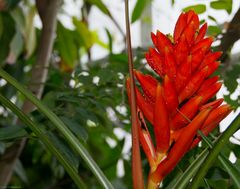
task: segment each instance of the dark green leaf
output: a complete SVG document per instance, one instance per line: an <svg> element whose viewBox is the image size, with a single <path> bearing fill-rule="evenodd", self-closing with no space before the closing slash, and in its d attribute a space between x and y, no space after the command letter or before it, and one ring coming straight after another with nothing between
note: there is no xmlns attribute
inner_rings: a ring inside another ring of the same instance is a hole
<svg viewBox="0 0 240 189"><path fill-rule="evenodd" d="M224 84L227 88L230 93L233 93L236 89L238 85L237 79L240 77L240 65L238 64L234 64L236 65L233 65L232 69L226 72L226 76L224 78Z"/></svg>
<svg viewBox="0 0 240 189"><path fill-rule="evenodd" d="M206 10L206 5L202 4L199 4L195 5L189 6L183 9L184 12L186 12L190 10L194 10L197 14L201 14L205 12Z"/></svg>
<svg viewBox="0 0 240 189"><path fill-rule="evenodd" d="M19 125L12 125L7 127L1 128L0 129L0 140L6 140L15 139L25 137L29 134L25 131L24 127L23 127Z"/></svg>
<svg viewBox="0 0 240 189"><path fill-rule="evenodd" d="M9 52L10 46L9 47L10 41L11 41L13 37L15 32L15 28L14 21L11 16L7 13L2 13L4 12L0 13L0 42L1 46L0 51L0 63L4 61L7 56Z"/></svg>
<svg viewBox="0 0 240 189"><path fill-rule="evenodd" d="M212 1L210 4L210 5L213 9L222 10L226 10L229 15L232 11L232 0L219 0L217 1Z"/></svg>
<svg viewBox="0 0 240 189"><path fill-rule="evenodd" d="M72 120L66 117L60 117L62 120L68 127L79 139L85 141L85 143L88 137L87 131L85 130L83 126L80 125L80 123L78 123L74 120Z"/></svg>
<svg viewBox="0 0 240 189"><path fill-rule="evenodd" d="M222 30L217 26L209 26L208 29L208 34L212 36L216 36L222 33Z"/></svg>
<svg viewBox="0 0 240 189"><path fill-rule="evenodd" d="M101 0L86 0L87 2L98 7L104 14L109 15L110 15L110 13L106 6L104 4Z"/></svg>
<svg viewBox="0 0 240 189"><path fill-rule="evenodd" d="M57 149L58 149L59 153L61 153L68 162L70 162L70 163L76 170L77 171L79 164L79 160L77 156L66 143L65 141L56 135L51 132L47 132L46 134Z"/></svg>
<svg viewBox="0 0 240 189"><path fill-rule="evenodd" d="M149 0L137 0L137 1L133 10L131 18L131 22L133 23L137 20L139 19L142 14L142 13L144 10L144 8L148 5L146 4L152 2Z"/></svg>

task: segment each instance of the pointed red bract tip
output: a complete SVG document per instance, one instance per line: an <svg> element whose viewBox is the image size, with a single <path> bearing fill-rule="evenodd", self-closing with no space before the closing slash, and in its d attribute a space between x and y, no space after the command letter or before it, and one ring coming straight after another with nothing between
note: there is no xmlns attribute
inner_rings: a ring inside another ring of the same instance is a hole
<svg viewBox="0 0 240 189"><path fill-rule="evenodd" d="M163 95L163 89L160 83L157 87L156 90L156 99L154 113L154 135L155 133L156 146L157 152L165 153L168 149L170 144L170 132L169 121L169 117L167 109Z"/></svg>
<svg viewBox="0 0 240 189"><path fill-rule="evenodd" d="M209 88L204 91L202 90L196 94L203 97L202 102L204 104L210 99L216 95L216 94L220 89L222 85L221 83L216 83L210 86L209 87Z"/></svg>
<svg viewBox="0 0 240 189"><path fill-rule="evenodd" d="M174 33L174 42L176 43L181 35L187 24L187 20L186 15L185 13L181 13L181 15L179 17L175 26Z"/></svg>
<svg viewBox="0 0 240 189"><path fill-rule="evenodd" d="M199 50L200 50L205 53L209 50L214 39L213 37L209 37L200 41L194 45L191 51L193 53Z"/></svg>
<svg viewBox="0 0 240 189"><path fill-rule="evenodd" d="M155 102L156 95L155 94L158 81L150 75L145 75L138 71L134 71L134 73L141 86L146 97L153 103Z"/></svg>
<svg viewBox="0 0 240 189"><path fill-rule="evenodd" d="M205 68L201 70L191 77L191 78L184 89L180 92L179 97L179 101L180 103L189 98L198 90L205 78L208 72L208 67Z"/></svg>
<svg viewBox="0 0 240 189"><path fill-rule="evenodd" d="M195 41L195 44L202 40L204 37L206 33L207 29L207 23L205 23L200 29Z"/></svg>
<svg viewBox="0 0 240 189"><path fill-rule="evenodd" d="M212 102L208 103L204 105L199 108L201 110L208 108L212 107L210 108L214 109L218 108L217 107L221 105L224 100L225 99L222 98L218 99Z"/></svg>
<svg viewBox="0 0 240 189"><path fill-rule="evenodd" d="M178 104L178 99L177 95L176 90L172 82L168 76L166 74L163 81L163 86L164 96L169 115L171 115L175 114L177 108L179 103Z"/></svg>
<svg viewBox="0 0 240 189"><path fill-rule="evenodd" d="M138 108L137 116L138 114L138 118L139 124L138 122L139 136L140 144L141 144L147 158L151 167L154 166L155 161L156 157L156 155L155 148L152 141L151 136L145 123L144 118L140 110Z"/></svg>
<svg viewBox="0 0 240 189"><path fill-rule="evenodd" d="M201 104L202 98L201 96L197 96L191 99L182 106L176 115L172 118L171 125L171 129L176 130L181 128L185 126L191 122L191 121L198 111Z"/></svg>

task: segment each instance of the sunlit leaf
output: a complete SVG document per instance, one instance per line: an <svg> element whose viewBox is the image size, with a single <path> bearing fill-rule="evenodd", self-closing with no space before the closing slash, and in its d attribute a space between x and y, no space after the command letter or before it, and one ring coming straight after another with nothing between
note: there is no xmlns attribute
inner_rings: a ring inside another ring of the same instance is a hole
<svg viewBox="0 0 240 189"><path fill-rule="evenodd" d="M202 4L199 4L190 6L184 8L183 11L186 12L190 10L194 10L197 14L201 14L205 12L206 10L206 5Z"/></svg>
<svg viewBox="0 0 240 189"><path fill-rule="evenodd" d="M137 0L137 1L133 10L131 18L131 22L133 23L137 20L139 19L142 14L142 13L144 10L144 9L147 5L147 4L151 2L150 0Z"/></svg>
<svg viewBox="0 0 240 189"><path fill-rule="evenodd" d="M231 14L232 10L232 0L219 0L217 1L212 1L210 4L210 5L213 9L222 10L226 10L228 14Z"/></svg>
<svg viewBox="0 0 240 189"><path fill-rule="evenodd" d="M100 0L86 0L87 2L98 7L104 14L109 15L110 15L109 11L102 1Z"/></svg>

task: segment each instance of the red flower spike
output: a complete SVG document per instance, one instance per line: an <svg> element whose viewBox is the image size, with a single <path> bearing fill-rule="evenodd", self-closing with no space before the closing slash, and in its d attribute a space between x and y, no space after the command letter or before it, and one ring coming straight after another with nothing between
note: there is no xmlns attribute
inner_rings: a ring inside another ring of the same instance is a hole
<svg viewBox="0 0 240 189"><path fill-rule="evenodd" d="M203 109L194 119L184 130L181 134L176 142L173 146L168 154L168 156L160 163L155 172L151 173L150 172L149 179L148 177L150 183L160 183L161 180L170 172L171 172L184 155L189 149L191 145L191 142L196 134L197 130L201 127L204 121L205 121L211 110L209 109Z"/></svg>
<svg viewBox="0 0 240 189"><path fill-rule="evenodd" d="M190 11L186 12L187 18L186 16L187 22L188 25L191 20L192 20L193 16L197 16L193 10L188 10Z"/></svg>
<svg viewBox="0 0 240 189"><path fill-rule="evenodd" d="M184 30L187 24L187 17L185 13L181 13L181 14L178 19L174 30L174 42L176 43Z"/></svg>
<svg viewBox="0 0 240 189"><path fill-rule="evenodd" d="M178 110L178 112L172 119L171 125L171 129L176 130L181 128L185 126L190 122L191 122L192 118L195 116L198 111L201 104L202 98L203 97L197 96L188 101L187 103L182 106L180 110Z"/></svg>
<svg viewBox="0 0 240 189"><path fill-rule="evenodd" d="M198 93L200 93L206 91L210 86L214 84L219 80L219 76L215 76L213 77L208 79L204 81L199 90L198 89Z"/></svg>
<svg viewBox="0 0 240 189"><path fill-rule="evenodd" d="M155 49L151 48L149 48L149 53L145 53L147 54L145 56L148 63L151 67L159 76L163 77L165 73L164 74L163 62L163 58Z"/></svg>
<svg viewBox="0 0 240 189"><path fill-rule="evenodd" d="M186 59L189 53L189 48L188 43L186 39L185 35L181 35L181 36L178 42L174 48L174 55L176 62L178 66Z"/></svg>
<svg viewBox="0 0 240 189"><path fill-rule="evenodd" d="M204 52L203 52L200 50L192 54L192 60L191 64L192 68L191 66L192 72L192 74L195 73L195 72L199 67L201 63L202 59L203 61L204 56Z"/></svg>
<svg viewBox="0 0 240 189"><path fill-rule="evenodd" d="M220 89L222 85L221 83L216 83L210 86L209 87L209 88L204 91L201 90L201 92L198 92L197 95L202 96L203 100L202 98L202 103L204 104L216 94Z"/></svg>
<svg viewBox="0 0 240 189"><path fill-rule="evenodd" d="M146 97L153 103L155 102L156 94L155 94L158 81L150 75L145 75L138 71L134 71L134 73L141 86Z"/></svg>
<svg viewBox="0 0 240 189"><path fill-rule="evenodd" d="M143 90L143 94L136 88L137 105L139 109L139 138L150 165L150 171L148 183L148 188L157 188L162 180L176 165L181 159L187 151L198 144L201 138L196 131L200 129L206 135L214 129L219 123L232 109L227 105L221 105L223 99L212 100L222 85L219 81L219 76L209 77L219 66L217 59L221 56L221 52L213 52L209 49L213 41L213 37L204 38L207 28L207 24L204 24L199 30L199 20L197 15L193 11L189 11L180 15L174 30L174 43L165 35L158 31L156 35L152 33L152 40L155 46L154 48L150 48L146 56L147 62L152 68L161 78L161 82L148 75L144 75L136 70L135 75L138 80L140 85ZM156 144L155 150L151 138L146 126L143 115L153 126Z"/></svg>
<svg viewBox="0 0 240 189"><path fill-rule="evenodd" d="M230 106L226 104L219 107L211 112L206 120L203 125L201 129L202 133L206 136L216 128L219 124L232 110ZM201 137L199 135L193 142L191 146L191 148L193 148L201 141Z"/></svg>
<svg viewBox="0 0 240 189"><path fill-rule="evenodd" d="M165 59L164 64L165 68L165 72L169 77L170 79L171 77L172 81L175 81L176 77L176 74L177 70L175 61L172 53L167 50L165 52Z"/></svg>
<svg viewBox="0 0 240 189"><path fill-rule="evenodd" d="M199 88L204 80L208 72L208 68L207 67L201 70L197 73L195 74L197 75L193 75L189 82L187 84L185 88L180 92L179 97L179 101L180 103L192 96Z"/></svg>
<svg viewBox="0 0 240 189"><path fill-rule="evenodd" d="M221 120L225 118L232 110L230 106L231 105L225 104L215 109L210 113L208 117L204 123L201 128L202 130L202 131L211 129L211 126L214 125L218 124Z"/></svg>
<svg viewBox="0 0 240 189"><path fill-rule="evenodd" d="M196 38L195 43L195 44L202 40L204 37L206 33L207 29L207 23L205 23L200 29Z"/></svg>
<svg viewBox="0 0 240 189"><path fill-rule="evenodd" d="M179 103L178 104L178 99L177 95L176 90L173 84L167 75L165 75L163 82L163 86L164 96L166 101L166 105L169 113L169 115L171 115L175 113Z"/></svg>
<svg viewBox="0 0 240 189"><path fill-rule="evenodd" d="M154 131L156 142L156 151L159 152L163 153L167 152L167 151L169 147L170 137L169 118L166 106L164 97L163 96L163 89L161 85L159 83L156 89L156 100L154 114Z"/></svg>
<svg viewBox="0 0 240 189"><path fill-rule="evenodd" d="M171 42L169 38L159 31L158 30L156 35L157 37L157 43L156 47L159 52L164 55L166 51L169 52L173 53L171 52L173 52L173 47Z"/></svg>
<svg viewBox="0 0 240 189"><path fill-rule="evenodd" d="M152 32L151 33L151 38L154 45L155 46L157 46L157 39L156 35Z"/></svg>
<svg viewBox="0 0 240 189"><path fill-rule="evenodd" d="M209 37L200 41L194 45L191 51L193 53L198 51L199 50L200 50L205 53L209 50L211 45L213 41L213 38L211 37Z"/></svg>
<svg viewBox="0 0 240 189"><path fill-rule="evenodd" d="M153 109L152 104L151 104L147 101L146 100L142 95L138 89L137 87L136 89L136 95L137 105L141 111L142 111L144 115L151 124L153 124ZM130 78L127 78L126 82L126 86L127 92L129 99L129 103L130 101L130 95L131 97L130 88Z"/></svg>
<svg viewBox="0 0 240 189"><path fill-rule="evenodd" d="M195 42L193 40L195 35L196 30L199 26L199 20L197 16L195 15L194 14L191 18L191 19L189 23L185 29L183 33L185 34L186 38L188 43L191 44Z"/></svg>
<svg viewBox="0 0 240 189"><path fill-rule="evenodd" d="M222 54L222 52L212 52L214 53L210 53L205 57L200 66L200 69L206 66L207 65L211 64L217 60L218 59L219 59Z"/></svg>
<svg viewBox="0 0 240 189"><path fill-rule="evenodd" d="M214 62L212 63L207 65L208 69L208 72L206 77L209 77L210 76L216 71L220 64L220 62Z"/></svg>
<svg viewBox="0 0 240 189"><path fill-rule="evenodd" d="M181 91L185 86L187 82L191 76L192 71L191 66L192 59L192 55L190 55L186 58L188 59L181 65L180 66L178 69L176 79L176 85L175 85L177 92Z"/></svg>
<svg viewBox="0 0 240 189"><path fill-rule="evenodd" d="M138 110L137 115L138 113L139 127L139 139L145 154L146 154L148 160L150 165L150 167L154 166L156 157L156 154L154 146L149 132L145 122L142 114L139 109Z"/></svg>
<svg viewBox="0 0 240 189"><path fill-rule="evenodd" d="M200 107L199 110L201 110L212 107L214 109L221 105L224 100L225 99L222 98L218 99L212 102L206 104Z"/></svg>
<svg viewBox="0 0 240 189"><path fill-rule="evenodd" d="M148 102L146 100L142 95L138 89L136 89L136 92L137 104L140 109L143 113L147 120L152 124L153 124L153 109L152 104L151 104Z"/></svg>

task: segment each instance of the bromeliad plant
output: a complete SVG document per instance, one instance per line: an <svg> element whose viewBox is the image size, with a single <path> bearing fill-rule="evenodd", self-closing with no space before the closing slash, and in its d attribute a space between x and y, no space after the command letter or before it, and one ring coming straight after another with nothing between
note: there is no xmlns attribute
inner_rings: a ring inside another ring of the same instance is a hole
<svg viewBox="0 0 240 189"><path fill-rule="evenodd" d="M141 145L150 165L150 171L148 179L148 189L157 188L163 179L167 175L171 172L184 155L201 141L201 136L197 134L199 129L207 136L231 111L231 107L226 104L222 105L223 99L214 100L215 95L221 87L218 76L211 76L221 63L216 60L221 56L221 52L213 52L210 48L213 41L212 37L205 37L207 27L206 23L200 27L198 15L191 11L181 14L176 24L172 39L159 31L155 34L151 34L152 40L155 48L150 48L146 55L146 59L149 65L159 77L159 80L149 75L145 75L136 70L134 74L142 89L136 88L137 113L138 121L138 134ZM153 127L155 140L154 142L145 123L145 118ZM130 78L127 81L127 89L129 97L131 96L130 87Z"/></svg>

